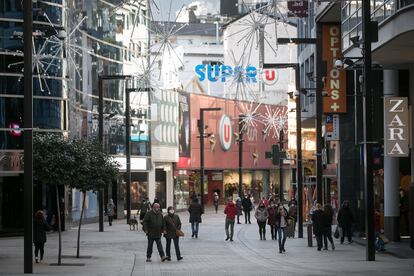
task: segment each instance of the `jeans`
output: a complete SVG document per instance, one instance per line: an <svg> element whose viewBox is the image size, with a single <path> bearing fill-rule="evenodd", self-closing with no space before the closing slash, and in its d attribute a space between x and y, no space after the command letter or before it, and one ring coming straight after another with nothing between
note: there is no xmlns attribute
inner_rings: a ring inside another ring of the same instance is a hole
<svg viewBox="0 0 414 276"><path fill-rule="evenodd" d="M155 240L157 247L160 257L164 257L165 256L161 242L161 238L153 238L148 236L148 241L147 254L147 258L150 259L152 255L153 248L153 244Z"/></svg>
<svg viewBox="0 0 414 276"><path fill-rule="evenodd" d="M245 217L245 224L247 224L247 222L251 223L250 220L250 211L244 211Z"/></svg>
<svg viewBox="0 0 414 276"><path fill-rule="evenodd" d="M277 235L277 229L275 225L270 225L271 234L272 240L276 239Z"/></svg>
<svg viewBox="0 0 414 276"><path fill-rule="evenodd" d="M35 255L36 259L38 256L39 250L40 252L40 260L43 260L44 252L44 244L46 243L39 242L41 243L38 242L34 243L35 247Z"/></svg>
<svg viewBox="0 0 414 276"><path fill-rule="evenodd" d="M177 259L178 259L182 256L181 255L179 247L179 239L178 237L176 238L166 238L166 257L167 255L170 259L171 257L171 252L170 254L171 244L171 240L173 240L176 254Z"/></svg>
<svg viewBox="0 0 414 276"><path fill-rule="evenodd" d="M198 235L199 227L199 222L192 222L191 224L192 232L193 237L194 235Z"/></svg>
<svg viewBox="0 0 414 276"><path fill-rule="evenodd" d="M225 230L227 238L233 239L234 232L234 228L235 220L227 219L226 217L225 224ZM229 231L229 227L230 229L230 234Z"/></svg>
<svg viewBox="0 0 414 276"><path fill-rule="evenodd" d="M279 250L283 250L285 246L285 242L287 237L287 227L281 227L277 228L278 235L279 237L278 241L279 245Z"/></svg>
<svg viewBox="0 0 414 276"><path fill-rule="evenodd" d="M266 221L262 222L261 221L257 221L259 228L260 239L263 239L261 238L265 239L266 229Z"/></svg>
<svg viewBox="0 0 414 276"><path fill-rule="evenodd" d="M331 227L327 227L329 228L326 228L324 234L323 233L324 248L328 249L328 239L331 244L333 248L334 246L334 244L332 236L332 232Z"/></svg>
<svg viewBox="0 0 414 276"><path fill-rule="evenodd" d="M352 227L349 225L345 225L347 226L341 226L342 228L341 245L344 241L345 237L349 238L348 239L348 242L352 242Z"/></svg>

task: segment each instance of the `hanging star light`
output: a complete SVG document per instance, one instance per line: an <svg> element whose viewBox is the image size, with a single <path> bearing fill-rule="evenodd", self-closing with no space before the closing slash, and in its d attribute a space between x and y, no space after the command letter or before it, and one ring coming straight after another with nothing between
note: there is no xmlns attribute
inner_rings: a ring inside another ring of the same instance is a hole
<svg viewBox="0 0 414 276"><path fill-rule="evenodd" d="M283 108L279 107L273 108L269 105L265 105L266 110L264 114L261 114L261 118L264 125L263 131L262 131L265 136L272 136L270 137L279 139L280 134L281 130L284 134L287 129L287 123L288 119L286 111L286 108Z"/></svg>
<svg viewBox="0 0 414 276"><path fill-rule="evenodd" d="M258 112L260 105L259 103L249 102L240 102L239 104L240 116L238 117L239 121L239 133L246 132L253 129L257 130L257 127L262 124L261 118L259 117L261 116L259 112Z"/></svg>

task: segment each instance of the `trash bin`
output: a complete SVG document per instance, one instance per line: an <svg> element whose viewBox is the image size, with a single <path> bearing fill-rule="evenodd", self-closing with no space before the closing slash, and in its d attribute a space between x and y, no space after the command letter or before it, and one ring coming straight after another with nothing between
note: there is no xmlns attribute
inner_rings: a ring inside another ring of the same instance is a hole
<svg viewBox="0 0 414 276"><path fill-rule="evenodd" d="M312 223L308 223L306 224L307 228L307 232L308 242L308 246L311 247L313 246L313 238L312 227Z"/></svg>

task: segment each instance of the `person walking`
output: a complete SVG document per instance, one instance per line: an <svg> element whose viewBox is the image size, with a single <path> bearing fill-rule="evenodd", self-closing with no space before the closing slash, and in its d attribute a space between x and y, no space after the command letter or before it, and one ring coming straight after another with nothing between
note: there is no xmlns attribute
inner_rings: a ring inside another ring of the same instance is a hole
<svg viewBox="0 0 414 276"><path fill-rule="evenodd" d="M144 199L143 199L140 210L139 215L139 219L142 224L142 222L147 212L151 210L151 203L149 201L148 197Z"/></svg>
<svg viewBox="0 0 414 276"><path fill-rule="evenodd" d="M243 199L241 204L242 204L244 214L245 218L245 223L246 225L248 221L249 224L251 224L250 217L250 213L252 209L253 204L252 203L249 195L245 195Z"/></svg>
<svg viewBox="0 0 414 276"><path fill-rule="evenodd" d="M35 213L35 215L33 223L33 241L35 248L35 262L38 263L39 259L38 255L40 250L40 263L43 259L44 255L44 245L47 241L46 232L51 230L51 228L44 218L44 212L40 210Z"/></svg>
<svg viewBox="0 0 414 276"><path fill-rule="evenodd" d="M239 219L242 214L242 209L243 209L242 205L242 201L240 197L237 197L236 201L237 215L237 224L241 224L239 220Z"/></svg>
<svg viewBox="0 0 414 276"><path fill-rule="evenodd" d="M269 215L267 210L263 202L261 202L255 212L255 217L257 221L259 228L260 240L266 240L265 233L266 235L266 223L268 219Z"/></svg>
<svg viewBox="0 0 414 276"><path fill-rule="evenodd" d="M288 219L288 213L286 209L283 205L279 205L278 210L276 216L276 224L279 240L278 238L279 249L279 253L281 253L286 252L285 248L285 244L287 236L287 232L288 222L287 217Z"/></svg>
<svg viewBox="0 0 414 276"><path fill-rule="evenodd" d="M233 241L235 219L235 217L238 211L237 208L231 198L230 199L229 197L228 202L224 210L224 214L226 214L225 225L226 239L224 240L228 241L230 238L230 241ZM229 227L230 229L230 234L229 231Z"/></svg>
<svg viewBox="0 0 414 276"><path fill-rule="evenodd" d="M324 207L324 225L323 236L324 246L324 250L328 250L328 239L331 244L332 250L335 250L335 248L332 236L332 222L334 213L333 210L332 206L329 204L325 204Z"/></svg>
<svg viewBox="0 0 414 276"><path fill-rule="evenodd" d="M322 248L323 244L322 245L322 240L324 232L325 221L324 216L325 218L322 208L321 204L317 203L311 216L311 217L313 224L313 232L316 237L317 243L317 249L319 252Z"/></svg>
<svg viewBox="0 0 414 276"><path fill-rule="evenodd" d="M276 215L278 210L276 205L273 199L272 198L269 202L270 206L268 208L268 224L270 227L271 232L271 236L272 240L275 240L277 236L276 229Z"/></svg>
<svg viewBox="0 0 414 276"><path fill-rule="evenodd" d="M288 237L290 238L294 238L295 236L295 229L297 218L297 208L294 202L290 204L289 209L289 216Z"/></svg>
<svg viewBox="0 0 414 276"><path fill-rule="evenodd" d="M166 240L166 256L168 257L167 261L171 261L171 240L172 242L173 240L175 249L177 260L178 261L182 260L183 258L180 251L179 244L179 237L177 234L177 230L181 230L181 225L182 227L181 221L179 217L175 212L174 207L170 206L167 209L168 214L164 217L165 232L164 236Z"/></svg>
<svg viewBox="0 0 414 276"><path fill-rule="evenodd" d="M155 240L157 247L162 263L169 258L165 256L161 242L161 236L163 232L164 234L165 229L165 225L163 216L160 207L159 203L154 203L151 211L147 212L144 218L143 223L143 229L147 236L148 241L147 252L147 257L146 261L151 263L151 259L153 248L153 244Z"/></svg>
<svg viewBox="0 0 414 276"><path fill-rule="evenodd" d="M219 200L219 196L217 192L214 192L214 195L213 202L215 209L217 215L218 212Z"/></svg>
<svg viewBox="0 0 414 276"><path fill-rule="evenodd" d="M197 198L193 198L192 202L189 207L188 210L189 214L190 212L189 222L191 223L192 233L192 237L198 238L199 227L199 223L203 222L202 221L201 216L203 213L202 207Z"/></svg>
<svg viewBox="0 0 414 276"><path fill-rule="evenodd" d="M108 218L109 226L112 226L113 216L114 218L116 207L114 203L112 198L110 198L107 204L107 214Z"/></svg>
<svg viewBox="0 0 414 276"><path fill-rule="evenodd" d="M338 213L337 218L338 224L342 229L342 235L340 241L342 245L346 236L350 245L353 242L352 237L352 225L354 222L354 218L352 213L349 207L349 201L345 200L342 205Z"/></svg>

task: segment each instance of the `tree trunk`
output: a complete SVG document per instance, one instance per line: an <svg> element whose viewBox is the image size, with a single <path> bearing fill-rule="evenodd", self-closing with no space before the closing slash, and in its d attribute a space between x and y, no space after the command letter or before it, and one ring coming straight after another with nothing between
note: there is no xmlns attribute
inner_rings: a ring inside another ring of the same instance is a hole
<svg viewBox="0 0 414 276"><path fill-rule="evenodd" d="M80 256L79 252L80 250L80 236L82 221L85 207L86 193L87 192L83 192L83 199L81 212L79 222L78 232L77 241L77 252L76 257L79 258Z"/></svg>
<svg viewBox="0 0 414 276"><path fill-rule="evenodd" d="M60 200L58 188L58 185L55 185L56 196L57 210L57 219L54 221L57 221L58 225L58 235L59 239L58 246L58 265L61 265L61 254L62 250L61 229L61 225L60 206Z"/></svg>

